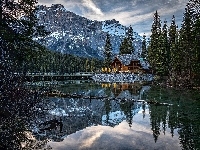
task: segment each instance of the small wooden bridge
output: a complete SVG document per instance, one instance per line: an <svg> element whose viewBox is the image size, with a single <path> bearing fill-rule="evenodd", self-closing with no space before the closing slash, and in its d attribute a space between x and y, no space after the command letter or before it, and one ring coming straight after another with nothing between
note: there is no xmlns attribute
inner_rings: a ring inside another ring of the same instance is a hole
<svg viewBox="0 0 200 150"><path fill-rule="evenodd" d="M77 73L69 73L71 74L66 73L61 75L57 74L38 74L40 73L36 74L28 74L26 75L27 81L53 81L57 80L55 81L71 80L92 80L92 76L95 74L91 72L79 72Z"/></svg>

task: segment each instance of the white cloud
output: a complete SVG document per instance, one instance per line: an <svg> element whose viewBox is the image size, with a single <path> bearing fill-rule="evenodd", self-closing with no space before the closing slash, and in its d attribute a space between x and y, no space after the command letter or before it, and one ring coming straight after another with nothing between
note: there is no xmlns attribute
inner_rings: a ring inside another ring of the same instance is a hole
<svg viewBox="0 0 200 150"><path fill-rule="evenodd" d="M87 7L88 9L93 10L91 11L95 13L95 15L97 15L103 16L104 15L100 8L97 7L92 0L83 0L83 6Z"/></svg>
<svg viewBox="0 0 200 150"><path fill-rule="evenodd" d="M66 139L65 138L63 142L50 142L49 145L54 149L65 150L66 148L71 149L77 149L81 150L86 149L104 149L108 150L113 149L124 149L129 147L129 149L158 149L162 147L165 149L181 149L179 143L178 134L176 130L175 130L173 139L171 136L170 129L166 129L165 135L161 132L160 131L159 139L155 145L155 143L153 137L151 128L150 121L149 119L147 120L142 118L141 114L137 114L133 120L132 127L131 129L126 121L124 121L117 126L113 128L108 126L96 126L88 127L73 134L67 136ZM149 117L149 115L145 116Z"/></svg>
<svg viewBox="0 0 200 150"><path fill-rule="evenodd" d="M103 133L103 131L97 131L92 133L94 133L94 134L87 138L84 138L81 145L81 148L87 148L91 147L92 144L99 138L100 138Z"/></svg>
<svg viewBox="0 0 200 150"><path fill-rule="evenodd" d="M148 33L150 32L153 19L153 15L157 9L162 21L167 20L169 25L171 21L172 15L175 15L176 19L176 23L180 25L182 20L182 17L187 0L176 0L172 1L164 0L162 4L161 1L157 0L140 0L120 1L114 0L106 1L102 0L102 2L91 0L39 0L40 4L43 4L48 6L52 4L53 3L59 3L64 5L66 9L73 12L92 20L96 20L101 21L114 19L118 21L123 25L130 26L128 25L133 25L133 27L136 32L143 33Z"/></svg>

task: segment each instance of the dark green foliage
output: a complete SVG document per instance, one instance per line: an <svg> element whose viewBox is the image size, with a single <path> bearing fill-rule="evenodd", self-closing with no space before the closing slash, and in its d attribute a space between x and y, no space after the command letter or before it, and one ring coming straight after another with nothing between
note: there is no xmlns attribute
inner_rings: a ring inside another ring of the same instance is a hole
<svg viewBox="0 0 200 150"><path fill-rule="evenodd" d="M185 11L183 18L183 24L182 24L180 32L179 49L181 52L183 56L182 55L182 60L181 73L187 77L188 78L186 79L191 81L191 79L195 78L196 82L200 82L196 80L198 77L199 79L199 67L200 65L198 60L200 43L199 40L200 31L199 16L200 6L200 2L194 0L190 0L186 6Z"/></svg>
<svg viewBox="0 0 200 150"><path fill-rule="evenodd" d="M148 48L148 60L152 68L154 74L156 74L160 76L164 76L168 75L171 81L176 82L175 84L183 84L184 80L188 86L197 81L199 77L200 65L200 51L199 53L200 45L200 23L199 18L200 2L195 0L190 0L186 6L182 25L179 31L175 22L175 16L172 17L172 21L168 32L166 23L165 21L161 32L161 27L160 18L157 12L154 15L154 19L152 27L152 33L149 47Z"/></svg>
<svg viewBox="0 0 200 150"><path fill-rule="evenodd" d="M129 54L128 49L128 40L126 36L122 42L121 41L120 48L120 53L118 54Z"/></svg>
<svg viewBox="0 0 200 150"><path fill-rule="evenodd" d="M126 120L129 125L129 127L132 127L132 123L133 115L134 115L132 111L133 107L134 104L131 102L124 102L126 103L121 103L120 106L121 110L123 111L126 116Z"/></svg>
<svg viewBox="0 0 200 150"><path fill-rule="evenodd" d="M104 58L105 56L104 63L105 67L110 68L110 65L112 60L111 55L112 57L112 47L110 39L110 35L108 34L107 33L106 40L106 41L104 49Z"/></svg>
<svg viewBox="0 0 200 150"><path fill-rule="evenodd" d="M83 71L94 71L98 68L95 67L99 64L97 60L93 60L89 59L87 63L87 67L85 67L86 59L73 56L50 51L36 42L32 40L33 37L44 36L49 33L44 30L44 26L38 26L35 12L38 10L34 7L37 1L32 0L28 0L26 1L21 1L17 3L11 3L8 1L1 1L0 14L1 18L0 25L0 40L1 56L3 72L9 68L9 73L14 72L22 73L26 74L28 72L32 73L37 72L41 72L45 73L49 72L58 73L72 72ZM25 15L19 20L15 14L10 12L12 11L19 12Z"/></svg>
<svg viewBox="0 0 200 150"><path fill-rule="evenodd" d="M196 21L194 25L193 35L194 37L193 41L194 39L193 43L194 42L193 48L194 52L194 61L192 65L193 72L196 74L200 72L200 19L196 20Z"/></svg>
<svg viewBox="0 0 200 150"><path fill-rule="evenodd" d="M27 72L28 68L31 68L34 61L36 59L34 54L38 52L40 50L41 46L32 40L32 37L40 36L48 34L48 33L44 31L44 27L40 26L37 26L37 20L35 14L35 6L37 1L33 0L22 1L16 2L12 2L8 0L9 1L1 1L0 14L0 26L1 52L2 53L1 58L2 62L10 62L6 64L9 65L10 71L15 72ZM18 18L21 17L20 19Z"/></svg>
<svg viewBox="0 0 200 150"><path fill-rule="evenodd" d="M109 124L109 114L111 110L111 101L108 99L106 99L104 104L106 115L106 124Z"/></svg>
<svg viewBox="0 0 200 150"><path fill-rule="evenodd" d="M153 34L149 37L151 38L150 44L148 50L148 60L151 66L154 73L155 73L158 71L156 70L160 70L161 65L162 67L162 62L160 61L161 51L160 52L161 40L160 38L161 34L161 26L160 15L159 17L157 10L155 14L154 13L154 18L151 31L152 33Z"/></svg>
<svg viewBox="0 0 200 150"><path fill-rule="evenodd" d="M134 38L133 37L133 28L130 26L129 26L127 34L128 44L127 50L129 54L130 54L134 53L134 49L133 42Z"/></svg>
<svg viewBox="0 0 200 150"><path fill-rule="evenodd" d="M147 47L146 36L144 33L143 37L142 46L142 51L141 56L145 61L147 58Z"/></svg>
<svg viewBox="0 0 200 150"><path fill-rule="evenodd" d="M36 2L35 0L23 0L19 1L9 0L1 0L0 3L0 80L1 84L0 89L1 93L0 100L0 149L38 149L42 148L42 144L44 144L47 142L37 142L33 144L33 141L27 138L25 131L29 132L31 124L36 118L36 113L42 113L35 110L39 106L35 106L40 102L41 107L42 95L38 92L32 92L24 87L24 76L13 74L19 71L24 73L28 68L33 66L30 63L33 57L33 51L38 51L39 45L31 40L31 37L37 32L37 28L34 26L36 22L33 15L34 9ZM23 147L21 142L25 142L30 144ZM24 15L25 19L19 19L20 15Z"/></svg>
<svg viewBox="0 0 200 150"><path fill-rule="evenodd" d="M200 114L198 110L199 104L198 100L197 100L199 96L199 92L197 91L193 91L187 92L179 91L172 89L168 89L164 88L156 87L153 86L147 93L148 99L151 100L155 100L160 103L167 103L172 105L162 105L150 104L149 109L150 121L151 125L154 139L155 141L159 140L159 136L163 131L164 135L167 128L171 129L170 130L171 136L173 137L177 129L178 129L179 138L182 149L198 149L199 147L199 131L200 133L199 127L200 119L199 121Z"/></svg>
<svg viewBox="0 0 200 150"><path fill-rule="evenodd" d="M168 36L167 21L164 21L164 24L162 29L161 40L161 54L162 60L161 58L162 66L162 71L163 69L162 73L163 75L167 75L169 74L170 64L171 57L170 56L170 50Z"/></svg>
<svg viewBox="0 0 200 150"><path fill-rule="evenodd" d="M193 74L197 75L198 73L199 75L200 69L200 12L199 14L200 10L200 1L196 0L189 0L189 2L187 6L189 7L192 14L191 17L193 22L192 35L193 42L192 45L192 50L194 54L193 57L192 66L192 70Z"/></svg>
<svg viewBox="0 0 200 150"><path fill-rule="evenodd" d="M131 26L130 25L126 34L126 36L122 42L121 43L120 47L119 54L133 54L134 53L133 38L133 30Z"/></svg>
<svg viewBox="0 0 200 150"><path fill-rule="evenodd" d="M46 50L45 54L43 53L42 57L37 60L40 61L40 68L37 68L37 65L35 69L30 72L43 72L43 73L47 72L47 73L49 72L61 74L67 73L82 72L89 72L96 71L101 68L101 66L102 62L100 60L89 58L83 58L67 54L63 54L58 52L54 52L47 50Z"/></svg>
<svg viewBox="0 0 200 150"><path fill-rule="evenodd" d="M192 26L193 26L192 13L191 9L188 5L185 9L184 17L183 18L183 23L180 32L180 50L184 56L182 62L182 71L184 71L187 75L191 76L191 67L192 59L194 58L193 47L192 49L193 43Z"/></svg>
<svg viewBox="0 0 200 150"><path fill-rule="evenodd" d="M181 74L182 63L183 57L180 46L179 33L177 27L175 23L175 18L173 15L172 20L169 30L169 38L170 54L171 58L170 65L170 75L174 80L176 77L176 76Z"/></svg>

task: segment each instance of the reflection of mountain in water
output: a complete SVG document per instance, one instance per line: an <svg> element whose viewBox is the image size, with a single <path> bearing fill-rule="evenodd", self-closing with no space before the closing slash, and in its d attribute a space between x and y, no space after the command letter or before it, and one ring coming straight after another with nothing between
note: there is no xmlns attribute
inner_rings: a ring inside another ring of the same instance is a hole
<svg viewBox="0 0 200 150"><path fill-rule="evenodd" d="M134 114L138 113L140 109L145 109L144 104L140 102L127 101L123 103L116 100L103 99L99 100L95 99L91 100L89 99L85 99L61 98L49 98L48 100L49 102L47 108L52 108L46 112L48 113L47 118L50 120L57 118L57 119L62 118L63 125L61 134L59 128L44 132L46 135L52 137L56 141L60 141L66 136L76 132L85 128L89 126L98 125L103 125L116 126L124 120L128 120L127 121L130 125ZM130 98L136 97L139 98L143 88L141 87L138 94L133 95L127 90L120 93L117 98L122 98L127 95L123 93L129 93ZM104 95L108 94L106 89L100 89L98 90L90 90L87 94L92 95L90 94L99 95ZM44 122L44 119L40 119L40 122Z"/></svg>
<svg viewBox="0 0 200 150"><path fill-rule="evenodd" d="M130 127L132 127L133 120L133 116L138 113L143 113L143 119L147 113L149 117L149 124L152 131L152 139L153 137L156 143L160 138L164 138L160 135L170 132L173 137L175 132L178 132L180 143L183 149L199 149L199 127L200 123L198 119L200 115L199 110L199 93L190 94L172 90L170 89L163 89L146 86L135 85L117 84L92 85L86 84L87 86L80 84L78 92L83 93L87 96L95 96L106 95L109 97L103 99L63 98L51 98L47 99L47 105L43 108L47 108L50 110L46 110L46 118L38 117L37 123L38 122L42 123L49 120L55 120L54 124L44 128L49 129L58 122L57 127L43 133L39 132L41 134L46 134L47 138L52 139L55 141L62 141L67 136L71 134L84 129L87 127L98 125L109 126L113 127L119 124L125 119ZM147 106L141 99L157 101L158 103L149 102ZM61 125L60 120L62 120L62 132L60 132ZM131 97L131 101L127 99ZM66 89L67 93L70 90ZM39 127L36 123L36 127L39 128ZM67 86L70 88L73 86ZM73 89L76 89L75 85Z"/></svg>

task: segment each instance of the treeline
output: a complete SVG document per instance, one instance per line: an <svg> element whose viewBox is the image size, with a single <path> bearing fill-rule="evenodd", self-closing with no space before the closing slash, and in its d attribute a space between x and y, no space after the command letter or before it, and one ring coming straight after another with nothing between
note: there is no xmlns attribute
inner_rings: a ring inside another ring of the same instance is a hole
<svg viewBox="0 0 200 150"><path fill-rule="evenodd" d="M88 58L83 58L75 56L68 54L64 54L46 49L45 47L32 40L34 38L40 36L44 37L49 34L44 28L44 26L38 26L35 12L36 10L35 6L36 2L31 0L23 3L19 2L13 3L7 3L6 1L2 1L0 6L0 48L1 56L0 54L1 66L1 74L7 72L8 74L15 73L24 73L24 74L28 72L32 73L39 72L43 73L47 72L58 73L70 73L82 71L89 71L89 72L98 70L101 66L101 61L96 59ZM19 14L11 13L14 11L19 12ZM19 17L22 13L24 16L19 19Z"/></svg>
<svg viewBox="0 0 200 150"><path fill-rule="evenodd" d="M147 58L152 68L152 73L161 77L167 76L169 80L168 81L175 86L184 82L188 85L190 85L197 81L199 82L200 66L200 13L199 15L200 2L195 0L189 0L186 6L181 27L179 30L177 26L175 20L175 16L172 17L171 25L168 28L167 21L164 21L164 24L161 28L161 21L157 11L154 15L154 18L151 31L152 33L150 37L150 43L147 48L148 52L143 54L143 58ZM144 51L146 50L143 46ZM145 41L145 36L144 39Z"/></svg>
<svg viewBox="0 0 200 150"><path fill-rule="evenodd" d="M2 72L6 72L6 69L10 74L11 72L16 73L40 73L57 73L61 74L66 73L81 72L79 71L89 72L96 71L100 69L103 61L93 58L85 58L72 55L68 54L63 54L59 52L53 51L47 49L43 46L32 40L32 36L28 36L14 32L8 25L6 28L5 23L1 30L0 42L1 44L1 66ZM45 32L45 30L42 31Z"/></svg>
<svg viewBox="0 0 200 150"><path fill-rule="evenodd" d="M91 72L98 71L101 67L101 60L96 59L92 58L88 58L80 57L68 54L64 54L59 52L48 50L44 47L36 43L35 44L35 49L29 49L24 52L25 51L19 50L18 49L19 54L14 56L17 56L15 60L18 67L16 68L16 72L35 73L53 73L62 74L66 73L83 72Z"/></svg>

